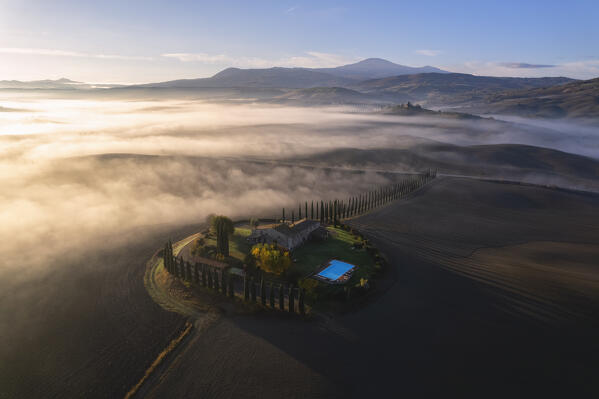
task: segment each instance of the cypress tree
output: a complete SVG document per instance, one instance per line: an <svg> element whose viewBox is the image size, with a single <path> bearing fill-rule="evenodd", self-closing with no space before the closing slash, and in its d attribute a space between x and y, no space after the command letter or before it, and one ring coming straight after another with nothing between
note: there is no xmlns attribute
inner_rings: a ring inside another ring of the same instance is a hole
<svg viewBox="0 0 599 399"><path fill-rule="evenodd" d="M302 288L299 293L298 305L300 314L303 316L305 315L305 307L304 303L305 297L305 290Z"/></svg>
<svg viewBox="0 0 599 399"><path fill-rule="evenodd" d="M293 224L295 221L295 217L294 212L292 209L291 223Z"/></svg>
<svg viewBox="0 0 599 399"><path fill-rule="evenodd" d="M263 306L266 306L266 288L264 283L264 279L262 276L260 284L260 290L261 302Z"/></svg>
<svg viewBox="0 0 599 399"><path fill-rule="evenodd" d="M312 199L311 204L310 219L314 220L314 202Z"/></svg>
<svg viewBox="0 0 599 399"><path fill-rule="evenodd" d="M212 219L212 229L215 231L217 240L217 252L225 257L229 257L229 237L234 231L234 226L232 220L224 216L217 216Z"/></svg>
<svg viewBox="0 0 599 399"><path fill-rule="evenodd" d="M285 208L282 208L282 220L284 223L285 219Z"/></svg>
<svg viewBox="0 0 599 399"><path fill-rule="evenodd" d="M333 215L333 219L334 227L337 227L338 217L338 202L339 201L335 200L334 205Z"/></svg>
<svg viewBox="0 0 599 399"><path fill-rule="evenodd" d="M306 200L305 203L305 218L308 219L308 205Z"/></svg>
<svg viewBox="0 0 599 399"><path fill-rule="evenodd" d="M301 220L302 218L302 213L301 204L299 204L298 207L298 220Z"/></svg>
<svg viewBox="0 0 599 399"><path fill-rule="evenodd" d="M289 289L288 297L288 301L289 309L288 309L290 313L294 313L294 289L292 284Z"/></svg>
<svg viewBox="0 0 599 399"><path fill-rule="evenodd" d="M229 297L233 298L234 296L234 288L232 275L231 273L227 273L227 277L228 283L227 281L228 293Z"/></svg>
<svg viewBox="0 0 599 399"><path fill-rule="evenodd" d="M220 277L220 285L221 293L225 295L226 295L227 291L226 281L225 277L225 273L224 270L221 270Z"/></svg>
<svg viewBox="0 0 599 399"><path fill-rule="evenodd" d="M324 222L324 217L323 219L324 211L324 207L323 202L321 199L320 206L320 221L322 225Z"/></svg>
<svg viewBox="0 0 599 399"><path fill-rule="evenodd" d="M284 297L283 286L281 283L279 286L279 309L282 311L284 311Z"/></svg>
<svg viewBox="0 0 599 399"><path fill-rule="evenodd" d="M244 300L247 301L249 300L249 295L250 297L249 290L249 279L246 272L245 274L244 272Z"/></svg>
<svg viewBox="0 0 599 399"><path fill-rule="evenodd" d="M213 270L214 282L214 290L218 292L220 288L219 285L219 274L217 269L215 269Z"/></svg>
<svg viewBox="0 0 599 399"><path fill-rule="evenodd" d="M182 277L183 273L183 266L182 262L183 262L181 258L179 258L177 262L177 267L176 276L180 278Z"/></svg>
<svg viewBox="0 0 599 399"><path fill-rule="evenodd" d="M275 301L274 288L272 281L269 286L269 301L270 307L274 309L275 305Z"/></svg>
<svg viewBox="0 0 599 399"><path fill-rule="evenodd" d="M168 243L166 243L164 248L163 251L163 262L165 269L169 270L168 269Z"/></svg>
<svg viewBox="0 0 599 399"><path fill-rule="evenodd" d="M256 286L255 282L253 278L251 278L250 281L250 293L252 302L256 302Z"/></svg>

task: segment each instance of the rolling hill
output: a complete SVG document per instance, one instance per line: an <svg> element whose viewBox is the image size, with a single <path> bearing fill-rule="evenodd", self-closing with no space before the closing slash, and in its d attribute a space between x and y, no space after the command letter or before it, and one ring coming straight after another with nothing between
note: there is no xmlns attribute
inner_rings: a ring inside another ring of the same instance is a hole
<svg viewBox="0 0 599 399"><path fill-rule="evenodd" d="M220 72L209 78L189 79L177 80L158 83L152 83L138 86L149 87L172 88L230 88L235 87L258 88L307 88L321 86L341 86L348 85L352 80L313 70L302 68L289 68L275 67L264 69L250 69L228 68Z"/></svg>
<svg viewBox="0 0 599 399"><path fill-rule="evenodd" d="M535 117L556 118L561 117L580 118L599 117L599 78L583 81L576 81L561 85L533 89L503 92L488 96L479 108L487 113L510 114L528 117Z"/></svg>
<svg viewBox="0 0 599 399"><path fill-rule="evenodd" d="M49 79L32 81L4 80L0 81L0 89L12 89L19 90L23 89L52 90L63 90L84 89L107 88L117 87L121 85L107 84L94 84L75 81L64 78L53 80Z"/></svg>
<svg viewBox="0 0 599 399"><path fill-rule="evenodd" d="M291 68L277 67L261 69L250 69L228 68L209 78L187 79L140 85L147 87L190 88L228 88L232 87L273 88L345 87L362 80L376 78L426 72L432 72L445 73L442 70L428 66L420 68L409 67L393 63L382 59L371 58L356 63L333 68Z"/></svg>
<svg viewBox="0 0 599 399"><path fill-rule="evenodd" d="M572 79L560 77L532 78L492 77L453 73L426 73L367 80L349 87L355 90L400 102L410 101L415 102L422 102L428 105L444 105L465 103L484 100L488 95L508 90L537 88L553 86L571 82Z"/></svg>
<svg viewBox="0 0 599 399"><path fill-rule="evenodd" d="M377 96L361 93L353 90L340 87L314 87L316 88L299 89L290 91L280 96L272 98L267 102L286 103L296 103L302 105L330 105L353 104L380 104L381 102Z"/></svg>

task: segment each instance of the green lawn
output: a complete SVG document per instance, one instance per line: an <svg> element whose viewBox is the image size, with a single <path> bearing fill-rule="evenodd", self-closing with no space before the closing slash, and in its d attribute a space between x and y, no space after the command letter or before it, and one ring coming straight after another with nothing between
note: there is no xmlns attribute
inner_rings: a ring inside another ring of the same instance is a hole
<svg viewBox="0 0 599 399"><path fill-rule="evenodd" d="M251 233L250 229L235 228L234 233L230 238L229 247L229 253L230 257L235 259L239 261L239 262L243 262L246 255L250 252L251 246L246 239ZM211 235L206 238L206 245L216 246L216 239Z"/></svg>
<svg viewBox="0 0 599 399"><path fill-rule="evenodd" d="M350 233L340 228L328 227L330 234L327 240L320 242L309 242L299 248L293 252L292 258L297 261L292 264L292 268L296 269L303 276L311 274L328 260L334 258L356 265L357 268L352 277L351 282L359 281L360 278L368 278L374 269L374 259L363 249L353 249L352 246L355 242L359 242L358 237L354 236Z"/></svg>

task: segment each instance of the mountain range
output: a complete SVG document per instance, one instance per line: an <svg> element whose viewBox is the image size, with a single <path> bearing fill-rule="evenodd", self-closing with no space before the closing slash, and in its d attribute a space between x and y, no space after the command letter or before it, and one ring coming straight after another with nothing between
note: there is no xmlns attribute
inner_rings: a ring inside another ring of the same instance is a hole
<svg viewBox="0 0 599 399"><path fill-rule="evenodd" d="M258 101L273 103L304 105L373 104L385 105L410 102L438 109L452 109L480 114L501 113L525 116L595 118L599 117L599 79L580 81L564 77L525 78L480 76L448 72L431 66L409 67L378 58L369 58L356 63L330 68L292 68L278 67L258 69L227 68L208 78L184 79L128 86L102 86L122 93L127 90L184 90L204 98L222 101L233 91L235 100ZM58 80L43 80L30 82L0 81L0 89L95 89L101 87L62 78Z"/></svg>
<svg viewBox="0 0 599 399"><path fill-rule="evenodd" d="M228 68L209 78L186 79L138 85L142 87L179 88L220 88L243 87L268 88L290 88L294 89L318 87L345 87L363 80L420 73L433 72L442 74L447 72L440 69L428 66L418 68L396 64L382 59L370 58L356 63L332 68L290 68L278 67L259 69Z"/></svg>

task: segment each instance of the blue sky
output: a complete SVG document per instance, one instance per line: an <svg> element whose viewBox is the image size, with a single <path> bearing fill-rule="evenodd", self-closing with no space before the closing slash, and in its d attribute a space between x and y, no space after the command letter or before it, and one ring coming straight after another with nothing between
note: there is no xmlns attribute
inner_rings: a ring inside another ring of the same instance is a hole
<svg viewBox="0 0 599 399"><path fill-rule="evenodd" d="M140 82L209 76L228 66L247 67L296 66L314 67L339 65L370 57L379 57L410 66L433 65L452 71L489 75L518 76L553 76L562 75L579 78L599 77L599 1L393 1L245 1L72 1L0 0L0 79L19 79L24 80L65 77L91 82Z"/></svg>

